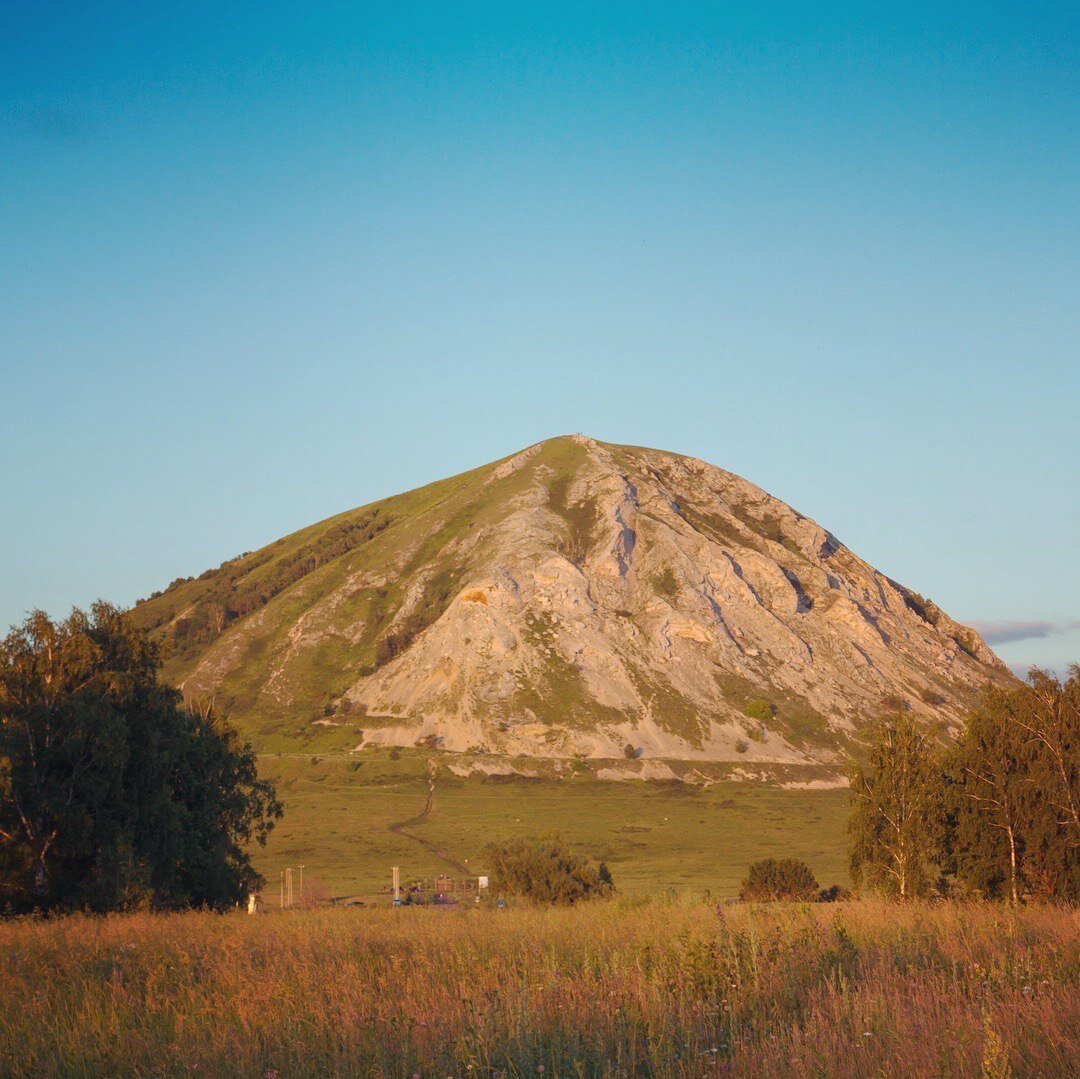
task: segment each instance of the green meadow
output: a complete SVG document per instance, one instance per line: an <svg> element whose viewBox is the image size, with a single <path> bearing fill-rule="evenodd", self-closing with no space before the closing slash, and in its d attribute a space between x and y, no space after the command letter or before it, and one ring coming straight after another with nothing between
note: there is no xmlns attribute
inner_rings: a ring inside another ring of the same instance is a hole
<svg viewBox="0 0 1080 1079"><path fill-rule="evenodd" d="M487 842L557 832L574 848L608 864L619 890L627 895L673 892L693 895L734 896L750 863L762 857L795 855L808 862L821 884L847 883L846 790L785 789L775 784L721 780L704 786L674 781L605 781L584 770L564 777L456 776L449 769L456 755L381 748L345 755L262 755L261 772L274 781L286 809L266 848L256 848L255 865L267 880L266 897L275 904L280 869L303 864L306 879L319 881L332 896L384 900L392 865L400 865L403 880L429 879L442 872L460 877L452 862L474 874L484 872L482 852ZM435 791L429 815L396 834L390 827L420 817L428 797L429 759L435 759Z"/></svg>

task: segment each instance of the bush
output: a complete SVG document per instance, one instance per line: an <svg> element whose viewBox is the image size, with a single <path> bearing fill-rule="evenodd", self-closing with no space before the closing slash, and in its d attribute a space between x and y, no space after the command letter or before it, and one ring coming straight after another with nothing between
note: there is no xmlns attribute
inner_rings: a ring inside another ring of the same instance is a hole
<svg viewBox="0 0 1080 1079"><path fill-rule="evenodd" d="M735 742L735 751L741 754L745 754L748 750L749 746L749 742L745 739L740 739Z"/></svg>
<svg viewBox="0 0 1080 1079"><path fill-rule="evenodd" d="M774 704L766 698L760 697L749 700L743 708L744 715L750 718L765 722L773 718L777 710Z"/></svg>
<svg viewBox="0 0 1080 1079"><path fill-rule="evenodd" d="M819 886L812 872L805 862L795 858L767 858L756 862L751 866L740 890L740 899L747 901L808 901L818 898Z"/></svg>
<svg viewBox="0 0 1080 1079"><path fill-rule="evenodd" d="M638 759L641 755L641 750L636 748L631 744L628 743L624 748L623 752L625 757L630 760Z"/></svg>
<svg viewBox="0 0 1080 1079"><path fill-rule="evenodd" d="M817 897L819 902L830 902L847 901L853 898L853 894L851 890L838 884L834 884L826 888L822 888Z"/></svg>
<svg viewBox="0 0 1080 1079"><path fill-rule="evenodd" d="M489 844L483 852L488 866L493 894L522 897L538 904L568 904L612 894L614 890L612 878L605 864L594 865L583 856L573 852L556 836L539 840L518 839L502 845Z"/></svg>

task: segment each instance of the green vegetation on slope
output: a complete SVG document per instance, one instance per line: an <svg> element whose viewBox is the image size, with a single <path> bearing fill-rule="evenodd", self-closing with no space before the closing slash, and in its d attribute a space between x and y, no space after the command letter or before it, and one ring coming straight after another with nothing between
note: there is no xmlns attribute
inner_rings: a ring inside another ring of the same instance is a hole
<svg viewBox="0 0 1080 1079"><path fill-rule="evenodd" d="M564 520L566 552L580 559L589 548L595 523L595 504L567 502L569 487L586 452L571 439L554 439L544 443L522 467L499 473L501 461L338 515L226 563L193 579L180 579L134 608L136 624L153 631L170 649L165 674L192 695L209 692L262 749L294 749L326 739L310 728L356 679L391 660L441 616L459 588L466 566L459 549L502 521L507 506L536 483L540 470L553 486L552 511ZM596 713L569 671L554 669L541 673L543 685L522 687L523 698L567 700L578 718L622 720L624 716ZM298 650L289 633L302 618L316 643ZM215 669L212 683L190 678L203 659ZM320 605L331 593L336 597L331 610ZM344 749L347 736L333 740Z"/></svg>

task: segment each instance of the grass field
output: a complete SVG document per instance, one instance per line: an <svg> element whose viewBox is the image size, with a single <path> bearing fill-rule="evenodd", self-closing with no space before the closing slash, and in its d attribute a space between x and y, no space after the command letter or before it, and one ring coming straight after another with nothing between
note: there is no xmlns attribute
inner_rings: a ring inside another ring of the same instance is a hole
<svg viewBox="0 0 1080 1079"><path fill-rule="evenodd" d="M1077 913L1062 910L940 905L823 904L792 907L646 902L625 898L568 909L329 909L248 915L136 915L0 922L0 1074L9 1076L96 1075L393 1076L985 1076L1075 1076L1080 1026Z"/></svg>
<svg viewBox="0 0 1080 1079"><path fill-rule="evenodd" d="M791 790L755 782L718 782L706 787L674 782L605 782L584 774L562 779L495 776L459 778L448 771L446 755L439 755L434 804L428 819L408 829L475 873L483 872L481 852L487 841L558 831L571 846L608 863L620 892L633 895L674 890L695 895L734 896L750 862L762 857L794 855L806 859L823 885L847 882L844 790ZM389 825L416 817L424 805L428 788L428 753L372 749L354 755L262 757L261 771L275 782L287 810L265 850L256 848L256 866L268 880L267 897L273 901L280 869L304 863L307 877L321 879L333 895L375 897L388 886L391 865L400 865L403 879L430 878L449 869L447 863L413 840L390 832Z"/></svg>

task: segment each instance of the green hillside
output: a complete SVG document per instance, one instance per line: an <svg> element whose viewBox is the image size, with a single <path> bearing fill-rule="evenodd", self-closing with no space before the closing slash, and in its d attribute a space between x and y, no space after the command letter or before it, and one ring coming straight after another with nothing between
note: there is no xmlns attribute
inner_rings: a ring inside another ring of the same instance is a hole
<svg viewBox="0 0 1080 1079"><path fill-rule="evenodd" d="M509 501L535 483L538 469L550 474L554 488L564 491L585 453L581 446L566 438L545 442L525 468L493 480L501 461L331 517L253 552L245 553L195 578L179 579L134 607L133 616L140 625L155 632L167 645L166 679L182 683L211 645L226 636L242 654L241 662L212 689L218 702L260 746L273 750L326 744L322 732L311 726L359 674L374 671L441 615L455 591L462 567L447 550L455 540L498 519ZM358 583L335 613L338 620L363 625L356 638L331 633L304 660L282 673L282 688L297 703L283 708L262 692L267 674L266 655L281 645L288 632L315 599L366 573L375 580ZM388 634L411 580L422 568L427 579L418 615ZM567 517L568 540L584 526L569 508L557 506ZM349 735L340 731L333 742L347 744Z"/></svg>

